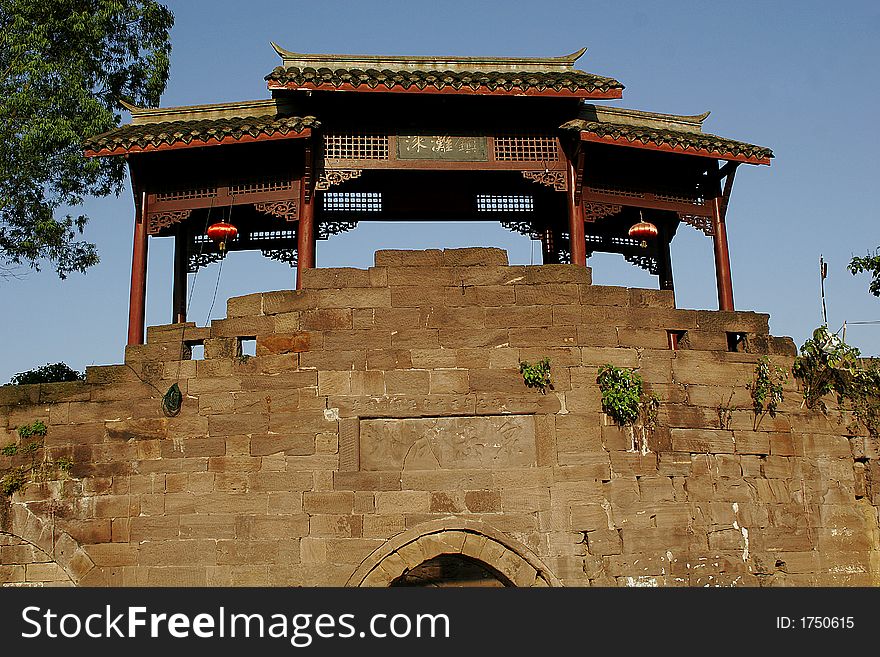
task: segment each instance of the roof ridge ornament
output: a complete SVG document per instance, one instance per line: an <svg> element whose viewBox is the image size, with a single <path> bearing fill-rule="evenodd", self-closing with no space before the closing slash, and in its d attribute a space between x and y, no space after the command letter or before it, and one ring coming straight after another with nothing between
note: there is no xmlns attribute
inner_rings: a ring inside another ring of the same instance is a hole
<svg viewBox="0 0 880 657"><path fill-rule="evenodd" d="M315 54L294 52L283 48L276 43L270 41L271 46L282 59L284 67L344 69L359 68L431 70L465 70L477 72L511 71L526 72L557 72L574 71L574 63L587 51L586 47L566 55L553 57L482 57L434 56L365 55Z"/></svg>

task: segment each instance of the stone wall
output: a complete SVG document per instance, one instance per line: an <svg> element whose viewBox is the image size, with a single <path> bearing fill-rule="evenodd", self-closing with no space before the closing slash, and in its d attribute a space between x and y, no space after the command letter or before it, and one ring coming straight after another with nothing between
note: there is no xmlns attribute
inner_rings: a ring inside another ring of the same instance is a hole
<svg viewBox="0 0 880 657"><path fill-rule="evenodd" d="M506 254L496 249L379 251L372 269L318 269L305 272L302 291L277 291L229 299L227 317L203 329L192 324L149 327L146 345L127 347L124 364L89 368L84 383L0 387L0 445L18 441L15 427L41 419L49 429L36 459L72 458L72 473L27 485L1 504L0 581L20 583L37 558L19 547L32 545L74 583L98 585L385 585L437 555L461 555L483 563L506 582L522 586L591 585L880 585L880 534L877 505L880 470L874 441L848 434L836 416L805 410L792 380L778 415L755 421L748 389L758 358L766 353L776 365L790 367L795 350L792 340L768 336L768 315L675 309L671 292L591 285L589 269L569 265L507 266ZM661 402L657 427L620 428L602 413L596 367L606 363L637 369ZM550 357L553 391L526 388L517 364ZM163 412L162 397L175 381L184 395L179 415ZM256 339L256 357L241 356L240 340ZM20 465L21 456L0 456L0 471ZM191 347L204 344L204 360L191 360ZM678 350L670 349L670 331L679 338Z"/></svg>

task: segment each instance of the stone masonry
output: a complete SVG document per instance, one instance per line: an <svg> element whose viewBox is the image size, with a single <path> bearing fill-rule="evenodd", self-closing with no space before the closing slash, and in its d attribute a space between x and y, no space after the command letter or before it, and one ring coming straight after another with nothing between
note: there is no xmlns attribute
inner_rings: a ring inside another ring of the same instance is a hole
<svg viewBox="0 0 880 657"><path fill-rule="evenodd" d="M29 484L0 503L0 582L7 584L150 585L385 585L434 556L457 553L478 560L511 584L530 586L880 585L879 466L875 442L848 433L836 415L806 410L793 380L777 416L755 420L747 387L762 354L776 365L790 367L795 350L791 339L769 337L767 314L675 309L671 292L591 285L589 269L570 265L508 266L505 253L496 249L378 251L372 269L307 269L302 291L276 291L229 299L227 317L204 328L189 324L150 327L146 345L127 347L124 364L88 368L85 382L0 387L0 446L19 441L15 428L41 419L49 428L42 448L32 455L0 456L0 472L29 460L72 458L71 474ZM602 413L596 368L605 363L637 369L661 402L657 426L620 428ZM550 357L553 388L545 394L524 385L518 363ZM164 412L161 398L175 381L184 395L179 415ZM241 341L256 339L256 357L241 356ZM191 348L203 343L204 360L191 360ZM670 349L670 331L678 337L678 349Z"/></svg>

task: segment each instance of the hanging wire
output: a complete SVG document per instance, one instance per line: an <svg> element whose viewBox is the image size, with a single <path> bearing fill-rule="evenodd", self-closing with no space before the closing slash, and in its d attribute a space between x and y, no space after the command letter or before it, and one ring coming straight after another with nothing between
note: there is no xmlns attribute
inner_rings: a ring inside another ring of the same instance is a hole
<svg viewBox="0 0 880 657"><path fill-rule="evenodd" d="M197 266L194 275L193 280L185 310L188 312L190 308L200 267ZM207 233L207 230L210 224L210 219L214 204L214 199L213 196L206 217L205 227L203 233ZM200 241L199 250L199 256L203 255L205 245L205 241Z"/></svg>
<svg viewBox="0 0 880 657"><path fill-rule="evenodd" d="M180 373L183 357L183 353L181 353L177 365L175 376L175 381L169 388L162 397L161 403L163 414L169 417L173 417L179 414L182 407L183 396L179 387ZM197 266L193 278L184 310L187 316L190 310L200 267ZM211 215L214 205L214 198L212 197L210 205L206 214L206 218L205 227L203 233L206 233L210 222ZM200 240L199 251L199 256L202 256L204 252L205 242ZM183 348L183 340L186 329L185 323L181 328L181 348Z"/></svg>
<svg viewBox="0 0 880 657"><path fill-rule="evenodd" d="M207 326L210 321L212 311L215 304L221 278L223 265L228 250L223 252L223 256L220 261L220 264L210 307L206 318L205 325ZM231 214L234 203L235 195L232 195L227 217L226 221L231 223Z"/></svg>
<svg viewBox="0 0 880 657"><path fill-rule="evenodd" d="M221 259L212 299L207 315L205 322L206 327L210 321L212 312L214 307L219 287L221 277L222 273L223 264L226 258Z"/></svg>

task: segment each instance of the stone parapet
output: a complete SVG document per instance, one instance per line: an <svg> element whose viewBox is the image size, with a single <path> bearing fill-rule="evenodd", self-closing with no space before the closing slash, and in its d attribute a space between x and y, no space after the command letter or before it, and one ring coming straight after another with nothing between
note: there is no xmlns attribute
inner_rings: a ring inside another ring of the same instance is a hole
<svg viewBox="0 0 880 657"><path fill-rule="evenodd" d="M848 431L835 415L806 410L793 379L775 417L755 417L748 387L761 356L786 369L795 354L793 341L769 335L767 314L677 309L670 292L593 285L589 269L570 265L511 266L498 248L377 252L374 268L308 270L301 290L266 292L229 299L227 318L200 328L191 323L149 327L146 344L127 348L123 365L89 367L84 383L0 387L0 443L26 447L15 428L41 419L49 429L35 452L0 455L0 472L70 458L70 474L49 471L0 502L0 581L7 583L91 583L115 585L384 585L439 554L454 554L484 562L509 585L880 585L879 470L877 441ZM596 368L606 363L638 369L648 390L661 399L655 426L618 427L602 411ZM526 388L518 364L550 358L553 389ZM178 413L164 408L162 398L175 382L184 397ZM255 339L255 356L243 356L241 343ZM196 345L204 346L204 359L191 359Z"/></svg>

